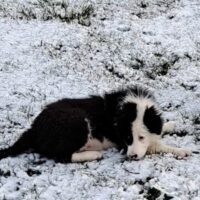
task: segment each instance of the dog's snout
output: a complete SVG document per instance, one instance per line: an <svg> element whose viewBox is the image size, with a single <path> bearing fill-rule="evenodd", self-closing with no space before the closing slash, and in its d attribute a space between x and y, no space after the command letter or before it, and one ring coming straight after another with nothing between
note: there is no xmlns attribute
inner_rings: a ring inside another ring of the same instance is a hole
<svg viewBox="0 0 200 200"><path fill-rule="evenodd" d="M134 160L137 160L138 159L138 155L136 154L132 154L134 155L131 155L128 157Z"/></svg>

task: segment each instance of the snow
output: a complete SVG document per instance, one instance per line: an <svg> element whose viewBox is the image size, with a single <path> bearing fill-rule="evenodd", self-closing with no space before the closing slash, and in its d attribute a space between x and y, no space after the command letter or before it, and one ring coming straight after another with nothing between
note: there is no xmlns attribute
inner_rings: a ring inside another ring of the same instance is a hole
<svg viewBox="0 0 200 200"><path fill-rule="evenodd" d="M0 0L0 148L5 148L14 143L23 131L28 128L33 120L46 104L64 97L82 97L91 94L101 94L106 91L130 84L138 84L149 87L154 93L162 109L165 120L173 120L177 123L175 134L165 136L162 142L180 147L189 148L196 151L200 151L200 63L200 35L200 4L198 0L149 0L125 1L115 0L79 0L75 1L47 0ZM14 158L8 158L0 160L0 199L14 200L19 199L39 199L44 200L65 199L131 199L148 199L150 188L155 188L168 196L183 200L192 199L196 200L200 198L200 163L199 154L194 154L185 160L179 160L172 155L151 155L140 161L127 161L114 148L104 152L104 159L80 164L61 164L41 158L36 154L24 154ZM83 13L88 8L88 14ZM65 6L60 6L63 1Z"/></svg>

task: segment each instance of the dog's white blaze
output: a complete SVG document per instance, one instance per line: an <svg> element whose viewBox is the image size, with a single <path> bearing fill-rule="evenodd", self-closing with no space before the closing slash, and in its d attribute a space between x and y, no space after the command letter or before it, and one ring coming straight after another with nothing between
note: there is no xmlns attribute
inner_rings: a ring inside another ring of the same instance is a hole
<svg viewBox="0 0 200 200"><path fill-rule="evenodd" d="M157 109L155 104L151 99L139 97L135 97L131 95L128 95L124 100L124 102L136 103L137 105L137 115L135 121L133 121L132 126L132 130L133 142L132 144L128 146L127 154L128 156L137 155L137 159L139 159L143 157L145 155L152 140L151 136L152 134L148 132L147 128L145 127L143 123L143 119L146 108L153 106ZM141 140L138 138L142 136L144 138Z"/></svg>
<svg viewBox="0 0 200 200"><path fill-rule="evenodd" d="M123 102L124 103L134 103L138 105L145 110L146 107L150 108L150 107L154 106L154 108L158 111L156 112L160 113L160 111L157 104L150 98L149 99L147 95L147 97L138 96L136 97L132 94L127 95L124 99ZM141 112L142 115L140 116L143 117L144 111L143 113Z"/></svg>

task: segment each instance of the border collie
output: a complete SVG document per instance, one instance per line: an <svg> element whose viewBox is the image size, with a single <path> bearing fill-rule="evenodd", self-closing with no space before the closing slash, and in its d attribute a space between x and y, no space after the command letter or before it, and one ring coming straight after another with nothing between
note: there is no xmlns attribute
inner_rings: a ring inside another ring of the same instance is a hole
<svg viewBox="0 0 200 200"><path fill-rule="evenodd" d="M103 96L91 96L87 98L77 99L72 99L66 98L48 105L39 115L34 121L30 129L24 132L20 138L9 149L0 150L0 159L10 156L15 156L28 150L38 153L48 158L51 158L59 162L79 162L95 160L102 158L102 151L113 146L124 151L129 159L138 160L144 157L146 153L172 153L178 156L183 157L190 155L192 151L160 144L160 139L163 133L173 131L174 126L174 122L163 123L160 110L151 92L146 89L136 86L134 86L104 94Z"/></svg>

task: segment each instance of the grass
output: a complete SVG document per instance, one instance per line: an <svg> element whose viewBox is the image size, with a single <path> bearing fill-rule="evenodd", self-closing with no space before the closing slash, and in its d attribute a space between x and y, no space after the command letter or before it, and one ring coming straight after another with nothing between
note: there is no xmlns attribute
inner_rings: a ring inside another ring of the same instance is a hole
<svg viewBox="0 0 200 200"><path fill-rule="evenodd" d="M0 6L0 14L4 17L9 17L13 19L28 20L36 20L34 19L46 21L49 20L60 20L58 21L69 23L75 21L84 26L90 26L91 22L90 21L91 16L94 12L94 8L92 4L87 0L70 1L68 0L38 0L33 3L21 2L16 1L14 6L13 7L13 2L7 2L3 0Z"/></svg>

